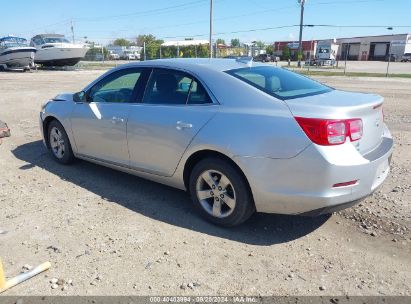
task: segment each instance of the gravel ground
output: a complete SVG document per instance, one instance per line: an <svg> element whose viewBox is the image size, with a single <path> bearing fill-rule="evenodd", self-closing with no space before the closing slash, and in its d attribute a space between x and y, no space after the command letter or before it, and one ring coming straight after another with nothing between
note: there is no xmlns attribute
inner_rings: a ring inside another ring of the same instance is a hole
<svg viewBox="0 0 411 304"><path fill-rule="evenodd" d="M411 237L410 233L411 143L411 79L348 78L336 77L318 78L328 84L346 90L374 92L385 96L385 116L395 138L395 151L392 164L392 171L382 189L357 206L334 215L315 218L257 214L248 223L233 229L223 229L204 222L193 210L188 196L183 192L82 161L68 167L56 164L47 153L40 140L38 128L38 114L42 101L64 91L78 91L103 71L40 71L33 73L0 73L0 120L6 121L12 130L12 137L5 139L0 148L0 256L3 260L6 276L11 277L26 269L46 261L53 263L50 270L6 292L5 295L234 295L411 295Z"/></svg>

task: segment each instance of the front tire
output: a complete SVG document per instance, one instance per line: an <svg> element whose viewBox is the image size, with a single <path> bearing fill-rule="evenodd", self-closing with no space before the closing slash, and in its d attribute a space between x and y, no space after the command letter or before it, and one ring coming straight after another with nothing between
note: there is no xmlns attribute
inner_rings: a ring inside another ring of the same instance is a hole
<svg viewBox="0 0 411 304"><path fill-rule="evenodd" d="M74 161L74 155L70 144L69 139L65 130L61 123L54 119L48 126L48 142L51 154L56 161L62 164L68 165Z"/></svg>
<svg viewBox="0 0 411 304"><path fill-rule="evenodd" d="M255 207L249 186L241 172L230 163L219 158L206 158L195 165L190 176L189 189L192 200L199 212L209 221L215 224L228 227L239 225L247 220L255 211Z"/></svg>

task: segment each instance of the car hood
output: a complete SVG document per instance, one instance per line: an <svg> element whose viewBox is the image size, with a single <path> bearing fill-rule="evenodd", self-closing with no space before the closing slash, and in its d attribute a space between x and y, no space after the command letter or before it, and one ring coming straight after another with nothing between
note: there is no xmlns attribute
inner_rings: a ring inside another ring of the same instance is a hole
<svg viewBox="0 0 411 304"><path fill-rule="evenodd" d="M71 93L63 93L59 94L52 99L52 101L73 101L73 95L75 94Z"/></svg>

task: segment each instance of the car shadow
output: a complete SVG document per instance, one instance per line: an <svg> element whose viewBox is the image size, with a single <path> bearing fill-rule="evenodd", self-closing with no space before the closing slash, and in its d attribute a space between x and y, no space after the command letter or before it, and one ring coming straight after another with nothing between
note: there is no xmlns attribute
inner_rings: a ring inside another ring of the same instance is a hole
<svg viewBox="0 0 411 304"><path fill-rule="evenodd" d="M266 214L255 214L245 223L237 227L229 228L222 228L209 223L202 219L195 210L188 195L183 191L179 190L88 162L79 160L72 166L64 166L54 161L40 140L19 146L12 151L15 157L28 163L18 169L23 170L29 170L35 166L42 168L58 176L62 179L75 184L98 195L109 202L116 203L150 218L176 226L235 241L248 244L269 246L294 240L313 232L328 220L330 216L308 217Z"/></svg>

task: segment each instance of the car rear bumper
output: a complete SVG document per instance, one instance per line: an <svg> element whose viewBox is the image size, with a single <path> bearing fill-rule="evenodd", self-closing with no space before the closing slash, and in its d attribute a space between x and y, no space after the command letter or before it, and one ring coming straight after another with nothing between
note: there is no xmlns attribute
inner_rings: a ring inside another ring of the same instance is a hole
<svg viewBox="0 0 411 304"><path fill-rule="evenodd" d="M289 214L317 215L332 212L349 207L371 194L381 185L388 175L389 171L389 165L393 148L393 141L387 129L385 135L378 147L368 154L361 156L350 142L340 146L340 151L335 148L325 151L314 144L308 147L296 157L289 159L278 159L243 157L235 157L236 161L246 174L252 190L257 211L259 212ZM354 185L335 187L334 185L350 181L357 181Z"/></svg>

